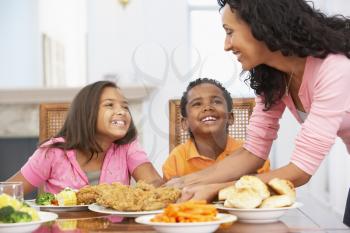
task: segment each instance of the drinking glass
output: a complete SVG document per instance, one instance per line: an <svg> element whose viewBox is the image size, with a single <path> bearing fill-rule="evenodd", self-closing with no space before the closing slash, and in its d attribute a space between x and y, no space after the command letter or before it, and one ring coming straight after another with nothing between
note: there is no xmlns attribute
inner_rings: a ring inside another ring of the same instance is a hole
<svg viewBox="0 0 350 233"><path fill-rule="evenodd" d="M23 201L23 186L22 182L0 182L0 195L4 193L20 201Z"/></svg>

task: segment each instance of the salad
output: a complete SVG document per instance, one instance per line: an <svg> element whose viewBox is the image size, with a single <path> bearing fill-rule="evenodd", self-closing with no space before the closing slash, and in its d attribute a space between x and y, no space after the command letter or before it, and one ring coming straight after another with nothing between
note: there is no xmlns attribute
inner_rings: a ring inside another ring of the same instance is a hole
<svg viewBox="0 0 350 233"><path fill-rule="evenodd" d="M70 188L66 188L60 192L56 194L53 194L48 192L40 193L36 198L35 203L39 205L43 205L48 206L46 205L65 206L72 206L77 205L77 199L76 192Z"/></svg>

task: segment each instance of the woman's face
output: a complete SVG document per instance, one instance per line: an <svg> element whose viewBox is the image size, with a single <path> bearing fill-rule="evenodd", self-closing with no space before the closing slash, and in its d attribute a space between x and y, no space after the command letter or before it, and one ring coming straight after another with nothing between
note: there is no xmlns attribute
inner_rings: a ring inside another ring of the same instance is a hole
<svg viewBox="0 0 350 233"><path fill-rule="evenodd" d="M232 51L234 55L236 55L238 60L242 65L243 70L249 70L261 64L266 63L269 54L271 54L264 42L259 41L254 38L251 32L249 25L233 12L228 4L226 4L221 11L222 13L222 21L223 27L226 33L224 49L227 51Z"/></svg>
<svg viewBox="0 0 350 233"><path fill-rule="evenodd" d="M112 87L105 87L100 97L100 102L98 114L97 127L97 134L100 140L113 141L123 138L127 133L131 123L131 117L128 106L128 103L125 98L121 93L119 89Z"/></svg>

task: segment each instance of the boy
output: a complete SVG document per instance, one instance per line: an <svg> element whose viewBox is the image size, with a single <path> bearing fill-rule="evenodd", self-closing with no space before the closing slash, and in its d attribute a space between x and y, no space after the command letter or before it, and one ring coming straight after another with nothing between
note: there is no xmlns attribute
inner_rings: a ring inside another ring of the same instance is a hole
<svg viewBox="0 0 350 233"><path fill-rule="evenodd" d="M169 180L175 177L182 176L204 169L229 155L242 146L243 142L232 138L228 134L228 127L232 124L234 119L232 111L232 99L229 92L217 81L213 79L204 78L190 82L186 90L183 94L180 105L182 117L182 128L189 131L191 138L184 143L173 149L168 158L163 165L163 179ZM269 170L269 161L266 161L263 167L256 172L264 172Z"/></svg>

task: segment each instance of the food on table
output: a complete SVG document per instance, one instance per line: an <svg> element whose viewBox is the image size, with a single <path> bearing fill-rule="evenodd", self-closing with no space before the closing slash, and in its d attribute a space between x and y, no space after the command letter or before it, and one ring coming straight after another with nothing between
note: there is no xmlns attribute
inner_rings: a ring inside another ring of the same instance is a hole
<svg viewBox="0 0 350 233"><path fill-rule="evenodd" d="M38 194L36 198L35 203L39 205L49 205L53 204L52 201L53 203L56 199L54 194L46 192Z"/></svg>
<svg viewBox="0 0 350 233"><path fill-rule="evenodd" d="M70 188L65 188L60 192L56 194L54 194L46 192L38 194L38 195L35 201L36 204L40 205L51 206L49 205L60 206L72 206L77 205L77 199L76 192Z"/></svg>
<svg viewBox="0 0 350 233"><path fill-rule="evenodd" d="M278 208L282 207L291 206L295 201L296 197L296 193L293 185L290 181L282 179L276 178L273 179L268 182L269 187L258 178L253 176L243 176L233 185L219 191L219 200L225 200L224 205L225 207L234 208L248 209L255 208ZM270 196L269 188L274 192L278 194Z"/></svg>
<svg viewBox="0 0 350 233"><path fill-rule="evenodd" d="M261 197L263 199L265 199L269 197L270 195L268 188L264 182L263 182L258 178L254 176L250 176L246 175L247 176L242 176L235 184L235 186L237 189L248 188L252 189L258 193Z"/></svg>
<svg viewBox="0 0 350 233"><path fill-rule="evenodd" d="M35 209L34 209L30 207L26 204L15 199L6 194L1 194L0 197L0 222L3 223L12 223L25 222L29 222L39 220L39 218L38 214Z"/></svg>
<svg viewBox="0 0 350 233"><path fill-rule="evenodd" d="M57 195L56 193L56 198L59 206L72 206L77 205L77 199L76 192L69 188L66 188L60 192Z"/></svg>
<svg viewBox="0 0 350 233"><path fill-rule="evenodd" d="M158 214L150 220L153 222L181 223L192 222L202 222L215 221L217 214L217 210L215 206L211 204L207 204L206 201L196 201L192 200L178 204L170 204L165 208L163 213Z"/></svg>
<svg viewBox="0 0 350 233"><path fill-rule="evenodd" d="M4 193L0 195L0 208L1 208L5 206L11 206L15 209L19 209L22 205L22 202L18 201L17 199L13 198L10 196Z"/></svg>
<svg viewBox="0 0 350 233"><path fill-rule="evenodd" d="M218 198L220 201L224 201L234 194L236 191L236 189L234 185L230 185L232 186L229 186L225 188L220 190L218 194Z"/></svg>
<svg viewBox="0 0 350 233"><path fill-rule="evenodd" d="M155 210L164 208L167 204L175 202L179 198L181 193L179 189L167 187L162 187L156 188L152 185L139 181L134 187L118 183L106 184L102 184L94 186L87 186L79 190L77 194L78 203L96 203L102 206L120 211L142 211Z"/></svg>
<svg viewBox="0 0 350 233"><path fill-rule="evenodd" d="M235 193L232 194L229 198L225 200L224 206L245 209L249 209L258 207L261 203L263 199L262 198L254 189L248 188L242 188L240 189L236 189Z"/></svg>
<svg viewBox="0 0 350 233"><path fill-rule="evenodd" d="M259 207L260 208L278 208L292 205L294 202L291 198L290 196L286 195L274 195L266 199L264 199Z"/></svg>
<svg viewBox="0 0 350 233"><path fill-rule="evenodd" d="M103 189L107 189L111 187L109 184L101 184L97 185L88 185L78 190L77 194L76 192L77 198L78 205L79 204L91 204L96 202L96 200L99 196Z"/></svg>
<svg viewBox="0 0 350 233"><path fill-rule="evenodd" d="M276 178L272 178L268 183L268 184L273 190L279 194L286 195L288 195L292 200L294 202L296 198L296 194L295 189L293 183L288 180Z"/></svg>

